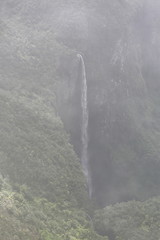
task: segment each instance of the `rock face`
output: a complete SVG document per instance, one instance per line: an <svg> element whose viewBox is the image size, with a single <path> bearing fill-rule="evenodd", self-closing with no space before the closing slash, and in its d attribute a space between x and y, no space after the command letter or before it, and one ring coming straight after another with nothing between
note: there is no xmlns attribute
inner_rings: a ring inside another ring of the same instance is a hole
<svg viewBox="0 0 160 240"><path fill-rule="evenodd" d="M159 195L160 189L160 149L160 113L159 100L160 86L159 53L160 49L159 14L160 7L158 1L144 0L117 0L113 1L99 0L80 1L68 0L27 0L1 0L0 5L0 61L1 65L0 76L0 200L0 232L1 240L40 239L45 240L57 239L61 240L108 239L113 240L117 238L126 239L157 239L159 235L159 196L145 202L127 201L133 199L144 200L151 196ZM73 150L72 144L80 157L82 148L81 129L83 111L81 106L82 92L82 79L87 81L87 93L88 145L87 152L91 173L93 190L92 196L99 205L103 206L111 203L126 201L127 203L119 203L96 212L94 218L94 207L88 197L86 183L79 159ZM77 54L82 54L86 69L86 80L82 74L82 65L77 58ZM67 134L66 130L71 135L71 141Z"/></svg>
<svg viewBox="0 0 160 240"><path fill-rule="evenodd" d="M103 205L119 201L134 199L144 200L150 196L159 194L160 179L159 174L160 167L159 150L160 137L159 84L159 62L160 50L159 11L160 7L158 1L142 1L135 0L131 2L117 0L113 2L105 1L66 1L46 1L45 12L43 1L36 0L27 4L23 2L2 1L1 16L15 21L4 21L0 26L2 30L7 28L8 33L13 29L18 28L17 32L10 34L13 44L8 41L4 41L5 59L1 50L1 58L3 58L3 71L8 72L8 61L11 69L4 86L12 90L14 81L10 81L13 72L16 79L16 88L30 86L36 90L37 83L50 89L57 88L57 110L60 114L67 131L71 136L71 140L78 155L81 155L81 119L82 115L81 102L81 67L77 58L77 53L83 55L86 68L88 95L89 122L88 127L89 138L88 151L92 178L93 196L99 204ZM32 33L28 29L33 24L43 31ZM13 60L12 53L16 54L19 63ZM17 20L16 14L23 20L23 25ZM26 81L20 82L24 75L28 77ZM36 48L33 38L37 39ZM30 34L30 38L26 39L26 34ZM53 79L56 75L56 79L53 87ZM55 45L55 52L51 49ZM21 45L23 51L18 50ZM6 51L11 48L12 52ZM61 42L64 47L62 51ZM35 78L37 82L32 83ZM16 68L18 73L14 73Z"/></svg>
<svg viewBox="0 0 160 240"><path fill-rule="evenodd" d="M159 81L158 79L160 75L158 64L159 60L159 40L160 33L158 29L158 3L154 3L139 1L133 1L133 3L117 1L113 3L105 2L101 1L101 3L90 4L90 6L86 6L85 12L87 19L84 29L85 35L81 28L81 34L73 35L69 37L61 36L62 40L70 46L72 45L79 51L84 53L84 58L88 83L89 123L89 146L88 150L92 175L93 195L101 205L125 200L136 199L142 200L153 195L159 194L159 184L158 169L160 169L159 152L158 145L160 140L159 135L159 113L158 108ZM67 122L73 122L70 132L77 152L80 153L81 146L79 137L80 135L80 121L81 117L80 98L80 81L77 76L70 79L73 93L67 100L75 104L72 114L68 114ZM74 72L78 71L78 63L76 59L74 61Z"/></svg>

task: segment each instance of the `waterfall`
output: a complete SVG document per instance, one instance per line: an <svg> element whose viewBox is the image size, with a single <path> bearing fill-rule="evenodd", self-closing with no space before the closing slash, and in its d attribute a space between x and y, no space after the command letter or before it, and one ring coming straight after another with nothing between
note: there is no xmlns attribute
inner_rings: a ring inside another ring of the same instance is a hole
<svg viewBox="0 0 160 240"><path fill-rule="evenodd" d="M77 54L77 57L80 59L82 67L82 80L81 95L81 99L82 115L82 119L81 134L82 148L81 157L81 161L84 174L86 177L89 191L89 195L91 198L92 192L92 188L90 172L89 168L88 149L88 111L87 92L87 82L86 75L85 64L83 58L80 54Z"/></svg>

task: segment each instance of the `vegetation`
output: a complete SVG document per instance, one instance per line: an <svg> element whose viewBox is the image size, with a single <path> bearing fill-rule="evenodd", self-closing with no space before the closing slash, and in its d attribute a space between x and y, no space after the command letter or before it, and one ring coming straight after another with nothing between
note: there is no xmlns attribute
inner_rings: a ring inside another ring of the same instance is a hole
<svg viewBox="0 0 160 240"><path fill-rule="evenodd" d="M108 239L106 238L102 238L93 231L91 223L88 219L87 214L82 210L74 207L70 202L64 201L59 202L55 201L50 202L45 198L37 198L31 199L31 196L28 196L28 187L25 185L21 185L19 191L14 192L7 179L4 179L1 175L1 184L0 199L1 203L0 210L0 233L1 239L9 240L12 239L20 240L21 239L38 239L45 240L64 239L68 240L69 239L75 240L76 239Z"/></svg>
<svg viewBox="0 0 160 240"><path fill-rule="evenodd" d="M160 232L159 209L160 201L159 197L147 199L160 193L160 154L159 150L160 142L159 79L159 23L154 4L142 1L102 1L30 0L1 0L0 5L0 111L0 240L138 240L154 240L159 239ZM81 149L80 128L81 121L80 98L80 79L77 52L81 52L86 63L88 90L89 126L89 155L91 160L90 165L92 174L93 196L97 203L96 207L122 202L102 209L95 212L95 204L88 198L87 187L78 156ZM154 10L154 16L148 15L148 9Z"/></svg>
<svg viewBox="0 0 160 240"><path fill-rule="evenodd" d="M0 239L8 240L13 239L22 240L37 239L47 240L60 239L100 239L93 230L87 215L90 211L88 204L88 199L85 181L81 169L79 160L74 152L57 112L56 105L55 91L58 80L57 70L59 60L62 54L70 54L68 49L56 41L52 32L34 30L30 27L19 22L16 15L9 19L5 16L1 25L1 58L0 60L2 67L0 83L0 106L1 110L0 125L1 133L0 156L1 175L0 208L0 223L1 227L0 232Z"/></svg>
<svg viewBox="0 0 160 240"><path fill-rule="evenodd" d="M115 204L114 206L109 206L104 209L100 210L96 212L94 221L95 227L98 233L104 236L107 235L110 240L133 240L137 239L146 240L152 240L159 239L160 231L159 227L160 225L160 198L158 197L145 201L147 202L143 202L131 201L131 202Z"/></svg>

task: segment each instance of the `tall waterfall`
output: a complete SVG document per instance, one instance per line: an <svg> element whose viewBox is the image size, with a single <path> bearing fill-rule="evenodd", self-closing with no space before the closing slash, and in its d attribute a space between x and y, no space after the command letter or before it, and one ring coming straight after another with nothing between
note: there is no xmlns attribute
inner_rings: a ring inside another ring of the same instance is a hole
<svg viewBox="0 0 160 240"><path fill-rule="evenodd" d="M81 98L82 116L81 136L82 145L81 160L81 161L84 173L86 177L88 185L89 193L90 198L92 194L92 188L90 172L89 168L88 149L88 111L87 92L87 82L86 75L85 64L83 58L80 54L77 54L77 57L80 59L82 67L82 79Z"/></svg>

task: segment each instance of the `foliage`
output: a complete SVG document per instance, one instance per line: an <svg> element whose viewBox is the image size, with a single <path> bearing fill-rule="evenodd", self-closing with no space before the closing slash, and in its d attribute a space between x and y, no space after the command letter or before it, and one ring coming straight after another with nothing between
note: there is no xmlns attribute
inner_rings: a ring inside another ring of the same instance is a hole
<svg viewBox="0 0 160 240"><path fill-rule="evenodd" d="M62 203L58 202L50 202L44 198L36 198L32 200L28 200L24 193L25 186L18 192L13 191L10 185L9 181L1 176L0 181L1 181L0 202L1 202L0 207L0 229L1 239L10 240L13 236L15 240L26 239L39 239L43 240L62 239L70 240L75 239L75 240L84 239L103 239L94 232L88 220L85 212L69 206L69 203L65 202Z"/></svg>
<svg viewBox="0 0 160 240"><path fill-rule="evenodd" d="M142 202L132 201L130 202L117 204L112 206L109 206L103 209L96 212L94 222L95 228L99 234L108 236L110 240L129 240L127 239L133 240L137 239L148 240L152 240L159 239L160 231L159 227L160 225L160 198L158 197Z"/></svg>
<svg viewBox="0 0 160 240"><path fill-rule="evenodd" d="M37 0L5 0L1 1L0 44L0 111L0 167L2 175L0 179L0 239L9 240L13 239L18 240L26 239L53 240L108 239L112 240L157 239L159 234L159 197L143 203L133 201L108 207L97 212L95 218L95 228L102 237L95 233L91 219L93 210L88 198L86 185L79 160L74 151L59 115L60 113L68 129L72 128L75 135L79 135L79 105L77 104L80 85L77 85L77 65L76 55L77 51L85 52L84 56L86 64L88 87L89 121L89 154L91 159L92 177L94 194L102 205L109 203L131 199L146 199L151 196L159 194L160 179L159 174L160 167L159 148L160 143L159 76L158 66L159 32L151 31L158 28L159 21L155 18L151 21L145 22L148 7L153 7L151 3L144 6L144 1L135 0L131 2L127 1L93 1ZM146 39L146 28L149 34Z"/></svg>
<svg viewBox="0 0 160 240"><path fill-rule="evenodd" d="M5 240L9 240L13 239L18 240L58 240L103 239L102 237L97 235L93 229L90 218L87 215L92 213L92 209L89 205L86 183L84 178L79 160L74 151L58 113L56 94L56 86L59 79L58 71L62 54L68 59L72 59L72 51L56 40L53 31L35 28L20 21L16 12L19 7L19 1L15 2L10 1L6 3L7 8L11 10L11 16L3 16L1 35L0 61L2 68L0 82L0 106L1 110L0 121L0 130L1 134L0 147L0 167L2 175L0 179L0 239Z"/></svg>

